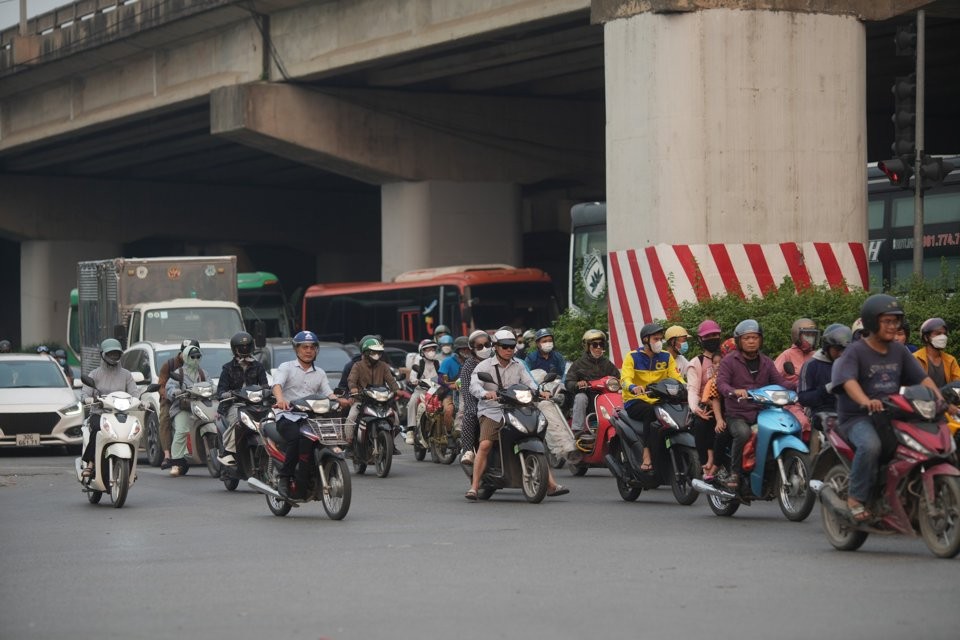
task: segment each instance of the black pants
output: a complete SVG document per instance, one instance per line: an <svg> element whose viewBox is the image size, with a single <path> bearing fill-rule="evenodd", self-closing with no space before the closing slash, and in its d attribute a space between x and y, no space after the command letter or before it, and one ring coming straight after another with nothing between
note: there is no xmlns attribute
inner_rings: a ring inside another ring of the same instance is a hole
<svg viewBox="0 0 960 640"><path fill-rule="evenodd" d="M100 423L101 414L90 414L88 423L90 434L88 443L82 455L82 460L85 462L93 462L95 453L97 434L100 430Z"/></svg>
<svg viewBox="0 0 960 640"><path fill-rule="evenodd" d="M643 422L643 438L648 447L650 447L655 435L658 430L653 427L655 420L655 405L649 403L642 400L638 400L630 405L626 410L627 413L632 419Z"/></svg>
<svg viewBox="0 0 960 640"><path fill-rule="evenodd" d="M277 424L278 431L284 437L286 444L284 451L285 460L278 472L278 476L289 479L294 477L298 461L302 458L307 460L313 446L310 441L300 436L300 428L299 423L291 421L282 416Z"/></svg>
<svg viewBox="0 0 960 640"><path fill-rule="evenodd" d="M700 462L701 465L705 465L708 458L708 452L714 447L716 436L715 430L716 424L715 417L707 420L695 415L693 418L693 433Z"/></svg>

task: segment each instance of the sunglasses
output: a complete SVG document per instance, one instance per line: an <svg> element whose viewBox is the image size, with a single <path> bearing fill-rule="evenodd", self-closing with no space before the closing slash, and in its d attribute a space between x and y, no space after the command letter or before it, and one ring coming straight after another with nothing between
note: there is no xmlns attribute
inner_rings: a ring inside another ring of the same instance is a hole
<svg viewBox="0 0 960 640"><path fill-rule="evenodd" d="M500 344L502 345L496 345L500 348L510 350L514 350L516 349L516 345L504 345Z"/></svg>
<svg viewBox="0 0 960 640"><path fill-rule="evenodd" d="M605 348L606 344L602 342L590 342L588 347L595 348Z"/></svg>
<svg viewBox="0 0 960 640"><path fill-rule="evenodd" d="M202 356L198 354L193 354L189 356L189 358L194 360L198 360L202 358Z"/></svg>

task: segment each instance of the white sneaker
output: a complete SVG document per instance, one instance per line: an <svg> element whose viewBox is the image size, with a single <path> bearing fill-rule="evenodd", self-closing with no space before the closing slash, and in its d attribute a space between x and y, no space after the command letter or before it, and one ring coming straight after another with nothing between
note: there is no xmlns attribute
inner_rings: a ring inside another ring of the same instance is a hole
<svg viewBox="0 0 960 640"><path fill-rule="evenodd" d="M235 466L236 462L233 454L227 453L222 456L218 456L218 460L223 464L229 466Z"/></svg>
<svg viewBox="0 0 960 640"><path fill-rule="evenodd" d="M472 465L474 461L475 457L475 451L469 450L462 454L461 459L461 464Z"/></svg>
<svg viewBox="0 0 960 640"><path fill-rule="evenodd" d="M413 445L415 441L414 439L415 437L413 430L407 430L405 437L405 443L408 445Z"/></svg>

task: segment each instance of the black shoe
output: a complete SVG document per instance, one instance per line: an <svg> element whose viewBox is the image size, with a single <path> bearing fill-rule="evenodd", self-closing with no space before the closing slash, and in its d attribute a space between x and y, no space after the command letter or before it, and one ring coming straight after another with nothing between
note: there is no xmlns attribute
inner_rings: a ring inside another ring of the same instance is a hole
<svg viewBox="0 0 960 640"><path fill-rule="evenodd" d="M289 488L289 479L285 477L280 477L282 478L278 478L278 483L277 490L281 498L287 500L291 499Z"/></svg>
<svg viewBox="0 0 960 640"><path fill-rule="evenodd" d="M170 469L173 465L173 461L169 458L164 458L160 465L160 470L165 470Z"/></svg>
<svg viewBox="0 0 960 640"><path fill-rule="evenodd" d="M397 448L395 444L393 446L393 454L391 455L401 455L401 453L399 449Z"/></svg>

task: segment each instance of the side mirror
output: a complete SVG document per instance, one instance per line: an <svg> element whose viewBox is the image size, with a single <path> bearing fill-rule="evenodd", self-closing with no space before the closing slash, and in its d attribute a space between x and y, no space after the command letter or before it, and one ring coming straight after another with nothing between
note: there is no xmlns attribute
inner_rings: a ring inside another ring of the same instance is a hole
<svg viewBox="0 0 960 640"><path fill-rule="evenodd" d="M174 371L169 373L169 377L172 379L176 380L177 382L181 382L183 381L182 374L178 371Z"/></svg>
<svg viewBox="0 0 960 640"><path fill-rule="evenodd" d="M785 362L783 367L784 371L787 375L792 376L796 374L796 368L792 362Z"/></svg>
<svg viewBox="0 0 960 640"><path fill-rule="evenodd" d="M545 377L543 382L546 383L552 382L556 380L557 380L558 376L556 373L550 373Z"/></svg>
<svg viewBox="0 0 960 640"><path fill-rule="evenodd" d="M145 388L144 393L150 393L159 391L160 385L157 383L154 383L150 384Z"/></svg>
<svg viewBox="0 0 960 640"><path fill-rule="evenodd" d="M478 379L484 382L489 383L494 383L494 379L489 373L485 372L478 372L477 375Z"/></svg>
<svg viewBox="0 0 960 640"><path fill-rule="evenodd" d="M80 378L82 384L94 389L96 389L96 383L86 374L82 374Z"/></svg>

